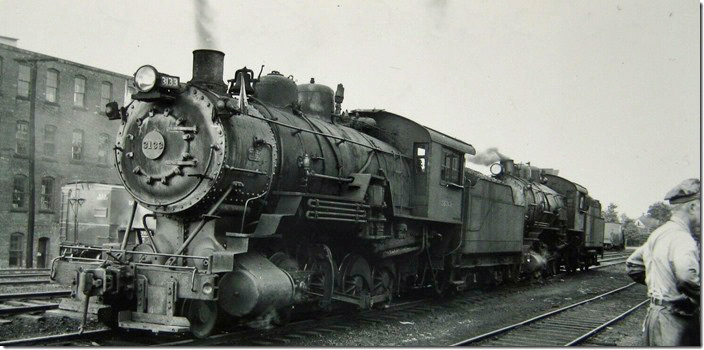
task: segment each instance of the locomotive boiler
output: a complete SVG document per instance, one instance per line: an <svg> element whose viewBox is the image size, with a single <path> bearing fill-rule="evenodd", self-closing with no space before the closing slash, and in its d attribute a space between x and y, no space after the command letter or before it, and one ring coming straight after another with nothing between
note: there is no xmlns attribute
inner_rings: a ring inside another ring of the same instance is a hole
<svg viewBox="0 0 704 350"><path fill-rule="evenodd" d="M467 288L476 283L495 283L546 270L550 262L557 270L568 259L581 259L566 246L581 249L583 264L595 264L584 245L598 220L573 211L579 200L587 200L585 188L541 171L545 179L515 175L505 163L505 172L493 179L464 167L466 156L476 152L469 144L395 114L375 109L341 112L345 89L340 84L335 91L314 81L302 85L275 71L261 77L245 67L235 72L233 79L223 82L223 53L211 50L193 51L193 78L187 84L148 65L135 72L136 93L129 105L120 108L115 102L106 105L106 116L119 123L114 153L115 166L126 191L135 199L122 241L90 247L76 244L63 244L62 254L52 262L52 279L73 288L73 299L62 303L62 308L89 313L116 327L162 332L190 332L200 337L208 336L221 324L284 322L293 309L325 310L339 304L351 304L363 309L391 302L392 298L412 289L431 290L438 294ZM143 217L141 240L133 239L137 204L153 212Z"/></svg>
<svg viewBox="0 0 704 350"><path fill-rule="evenodd" d="M579 268L585 269L597 263L597 256L604 251L598 242L602 240L604 223L601 213L601 203L589 196L585 187L558 176L558 170L541 168L527 164L516 164L510 159L504 159L500 163L496 163L492 170L496 177L512 187L515 202L525 209L524 234L524 242L529 248L529 253L532 257L532 265L539 265L540 269L545 269L551 274L556 274L563 265L569 273ZM536 270L537 266L531 269Z"/></svg>

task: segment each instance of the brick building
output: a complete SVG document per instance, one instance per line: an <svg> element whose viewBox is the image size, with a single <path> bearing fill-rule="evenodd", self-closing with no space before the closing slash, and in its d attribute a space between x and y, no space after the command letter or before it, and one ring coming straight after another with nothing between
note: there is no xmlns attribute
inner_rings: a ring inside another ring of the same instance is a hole
<svg viewBox="0 0 704 350"><path fill-rule="evenodd" d="M61 186L71 181L80 180L117 184L119 180L113 167L112 150L118 125L113 121L108 121L103 112L106 102L114 100L122 106L132 87L127 85L132 77L18 48L15 39L0 36L0 268L25 267L31 254L33 267L48 267L52 258L57 255L60 236ZM34 226L32 252L28 252L30 233L28 229L31 203L30 170L32 155L34 159ZM36 66L36 89L33 134L31 124L32 69ZM34 142L34 156L29 150Z"/></svg>

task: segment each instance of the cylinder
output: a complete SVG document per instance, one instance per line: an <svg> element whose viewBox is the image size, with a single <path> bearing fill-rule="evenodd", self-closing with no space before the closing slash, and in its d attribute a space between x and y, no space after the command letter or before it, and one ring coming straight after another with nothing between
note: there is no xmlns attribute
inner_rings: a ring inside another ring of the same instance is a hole
<svg viewBox="0 0 704 350"><path fill-rule="evenodd" d="M290 275L279 268L263 256L253 253L237 256L235 263L235 269L221 278L218 289L219 289L218 300L220 307L230 315L237 317L258 315L270 310L275 310L293 304L295 291L294 282Z"/></svg>
<svg viewBox="0 0 704 350"><path fill-rule="evenodd" d="M224 63L224 53L219 51L213 50L202 49L193 51L193 77L190 83L209 89L221 94L225 94L227 87L223 81Z"/></svg>

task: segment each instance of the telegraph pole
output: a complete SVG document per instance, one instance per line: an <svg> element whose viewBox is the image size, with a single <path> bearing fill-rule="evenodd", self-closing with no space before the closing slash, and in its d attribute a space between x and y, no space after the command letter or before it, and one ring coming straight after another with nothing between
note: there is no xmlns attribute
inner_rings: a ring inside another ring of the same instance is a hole
<svg viewBox="0 0 704 350"><path fill-rule="evenodd" d="M30 68L30 85L29 98L30 104L29 127L29 145L28 149L29 157L29 168L28 172L29 182L28 219L27 227L26 256L25 268L33 268L34 252L34 247L33 243L34 239L35 215L35 148L35 110L37 86L37 62L57 61L57 58L38 58L36 59L16 59L17 62L29 64Z"/></svg>

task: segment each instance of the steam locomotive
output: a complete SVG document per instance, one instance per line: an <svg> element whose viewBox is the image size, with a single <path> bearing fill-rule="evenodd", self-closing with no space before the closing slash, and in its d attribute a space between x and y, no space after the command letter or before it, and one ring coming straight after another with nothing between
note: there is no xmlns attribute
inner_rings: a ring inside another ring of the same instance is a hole
<svg viewBox="0 0 704 350"><path fill-rule="evenodd" d="M341 111L345 88L339 84L336 91L314 82L299 85L276 71L256 78L252 69L241 68L227 84L223 80L223 53L211 50L193 51L193 78L189 83L145 65L135 72L136 93L131 104L120 108L114 101L106 106L107 117L120 123L114 150L115 166L127 192L134 198L129 223L121 241L90 247L68 243L61 246L63 254L52 261L52 279L74 289L73 298L62 301L61 308L96 314L102 321L125 329L146 329L158 332L191 332L198 337L209 336L218 325L271 319L282 322L294 309L325 310L342 303L364 308L388 304L392 298L418 288L440 294L484 284L593 266L602 252L603 222L600 203L589 196L585 188L559 176L555 171L503 160L494 166L490 177L464 167L465 157L476 153L469 144L395 114L377 109ZM143 221L144 240L132 239L137 204L153 212L154 225Z"/></svg>

